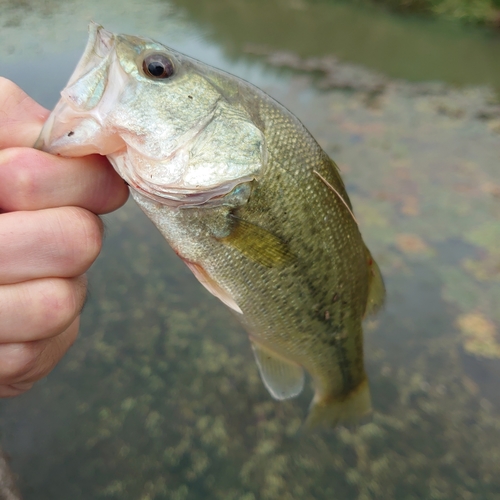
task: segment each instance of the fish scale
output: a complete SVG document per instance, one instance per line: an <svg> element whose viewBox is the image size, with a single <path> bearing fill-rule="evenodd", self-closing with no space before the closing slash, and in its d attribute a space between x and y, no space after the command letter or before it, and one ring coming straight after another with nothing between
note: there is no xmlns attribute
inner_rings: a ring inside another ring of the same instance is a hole
<svg viewBox="0 0 500 500"><path fill-rule="evenodd" d="M251 84L178 53L152 40L109 33L99 26L91 25L88 46L70 81L70 91L65 91L43 130L37 146L50 152L70 156L92 153L106 154L119 174L129 183L133 197L202 284L231 308L246 327L264 384L277 400L296 396L304 385L304 369L312 376L315 392L308 419L308 425L334 425L360 418L370 412L370 395L363 363L362 320L366 313L378 309L384 300L384 288L381 275L362 239L339 170L297 118L277 102ZM148 74L148 57L154 61L154 74ZM91 74L92 89L85 85ZM163 60L168 71L161 72Z"/></svg>

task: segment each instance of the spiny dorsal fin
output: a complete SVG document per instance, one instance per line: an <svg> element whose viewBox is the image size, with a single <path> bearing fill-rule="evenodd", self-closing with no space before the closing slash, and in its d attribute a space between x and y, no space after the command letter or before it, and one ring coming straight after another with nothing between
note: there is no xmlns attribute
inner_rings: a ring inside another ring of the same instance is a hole
<svg viewBox="0 0 500 500"><path fill-rule="evenodd" d="M290 251L287 245L279 238L268 231L254 224L231 215L234 223L231 233L226 237L218 239L225 244L234 247L251 260L269 268L283 265L294 259L294 255Z"/></svg>
<svg viewBox="0 0 500 500"><path fill-rule="evenodd" d="M272 396L279 401L297 396L302 391L304 384L304 371L301 366L280 356L258 342L251 338L251 343L259 370L264 384Z"/></svg>

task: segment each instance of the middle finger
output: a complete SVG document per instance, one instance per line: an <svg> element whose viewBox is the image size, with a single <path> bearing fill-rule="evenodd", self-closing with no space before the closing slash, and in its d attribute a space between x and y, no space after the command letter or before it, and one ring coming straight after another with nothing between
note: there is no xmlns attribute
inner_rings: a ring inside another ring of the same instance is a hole
<svg viewBox="0 0 500 500"><path fill-rule="evenodd" d="M49 278L10 285L0 286L0 315L2 320L0 324L0 346L7 344L29 342L47 339L55 336L66 329L80 313L84 303L86 292L86 278L83 276L71 279Z"/></svg>
<svg viewBox="0 0 500 500"><path fill-rule="evenodd" d="M44 277L71 277L83 274L96 258L101 248L102 234L102 223L98 217L84 209L73 207L62 207L55 209L51 209L28 212L16 212L0 214L0 284L11 284Z"/></svg>

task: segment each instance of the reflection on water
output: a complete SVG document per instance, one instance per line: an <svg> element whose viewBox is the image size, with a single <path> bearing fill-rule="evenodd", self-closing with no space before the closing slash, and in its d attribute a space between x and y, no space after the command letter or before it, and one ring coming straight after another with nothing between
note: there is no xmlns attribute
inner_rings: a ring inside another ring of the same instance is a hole
<svg viewBox="0 0 500 500"><path fill-rule="evenodd" d="M91 296L84 315L81 338L55 372L26 396L0 403L0 426L4 447L12 455L25 500L122 498L131 499L372 499L460 498L491 499L499 497L500 403L496 382L500 374L500 174L500 120L489 92L476 88L419 93L411 86L390 84L377 95L354 91L318 91L315 75L276 69L259 59L240 54L246 42L299 52L301 56L321 55L330 51L311 42L327 16L341 8L353 26L365 23L365 12L347 7L282 1L270 3L269 12L299 11L304 21L295 36L262 28L261 37L246 31L260 11L259 3L241 0L231 4L247 13L222 24L206 2L191 4L186 0L181 10L164 2L120 3L105 0L85 3L32 2L29 12L2 3L0 38L8 36L11 49L1 40L0 73L11 76L48 106L54 103L84 44L86 19L92 17L117 30L150 35L169 42L170 32L177 49L253 80L297 114L341 167L364 236L385 276L389 295L386 310L366 326L365 350L376 412L372 423L357 429L308 434L299 430L311 396L310 388L299 399L281 403L271 400L259 378L244 332L222 305L204 291L133 204L108 217L105 250L91 272ZM372 24L381 39L390 31L411 32L407 21L372 15ZM488 53L474 48L480 37L449 33L450 41L476 51L472 64ZM47 86L43 90L31 88L32 74L26 72L26 61ZM358 53L336 53L355 62L364 62L365 48L357 46ZM431 27L415 22L411 29L428 37L437 36ZM486 83L473 72L463 81ZM299 51L296 40L309 40L307 49ZM81 39L64 44L73 30ZM320 8L319 18L305 13Z"/></svg>
<svg viewBox="0 0 500 500"><path fill-rule="evenodd" d="M221 0L215 2L208 0L171 0L177 5L189 12L189 16L206 32L210 39L223 44L227 54L238 59L247 44L265 45L277 49L291 50L301 56L319 56L333 53L342 59L382 71L390 77L414 80L444 80L458 84L488 84L500 89L500 36L486 32L445 22L435 22L416 17L398 17L378 8L363 6L352 6L354 2L327 0Z"/></svg>

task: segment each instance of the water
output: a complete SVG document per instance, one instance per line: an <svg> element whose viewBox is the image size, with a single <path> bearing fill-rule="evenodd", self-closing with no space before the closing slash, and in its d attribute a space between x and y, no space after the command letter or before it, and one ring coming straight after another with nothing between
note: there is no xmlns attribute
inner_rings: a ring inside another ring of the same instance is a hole
<svg viewBox="0 0 500 500"><path fill-rule="evenodd" d="M33 2L0 4L0 74L10 77L46 106L52 106L84 47L87 21L94 18L111 30L148 35L258 84L296 113L341 167L364 236L385 275L389 298L384 312L365 325L365 349L375 409L374 421L356 431L346 429L310 434L299 430L312 394L310 387L296 401L273 402L260 381L245 334L221 303L206 293L133 203L106 218L107 234L104 251L90 273L90 299L84 312L81 337L57 369L27 395L0 403L1 442L12 457L25 499L283 499L490 499L499 498L500 398L497 390L500 373L500 223L500 120L491 104L497 97L481 86L499 87L499 39L481 32L438 23L395 17L378 10L365 10L340 3L268 2L164 2L146 0L139 3L104 0L85 2ZM333 54L391 77L416 82L434 79L466 87L441 87L430 92L412 84L390 82L376 95L356 91L320 90L318 75L274 66L245 51L249 43L291 51L303 57Z"/></svg>

